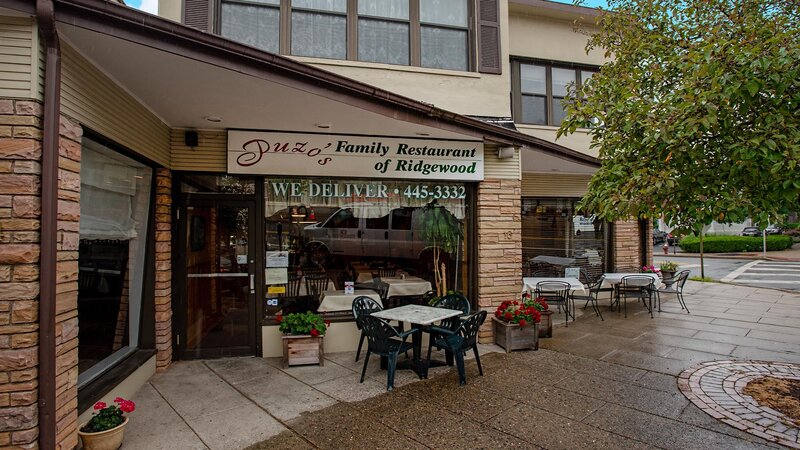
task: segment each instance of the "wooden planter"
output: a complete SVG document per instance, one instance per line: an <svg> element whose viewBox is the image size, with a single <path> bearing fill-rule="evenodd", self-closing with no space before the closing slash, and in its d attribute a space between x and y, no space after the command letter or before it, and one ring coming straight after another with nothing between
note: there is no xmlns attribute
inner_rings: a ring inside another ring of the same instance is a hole
<svg viewBox="0 0 800 450"><path fill-rule="evenodd" d="M324 355L323 336L314 337L309 335L282 335L283 345L283 367L298 365L318 364L324 366Z"/></svg>
<svg viewBox="0 0 800 450"><path fill-rule="evenodd" d="M493 316L492 317L494 324L495 343L505 349L507 353L513 350L529 349L538 350L539 324L529 325L523 328L516 324L511 324L500 320Z"/></svg>
<svg viewBox="0 0 800 450"><path fill-rule="evenodd" d="M553 312L552 310L541 311L541 320L538 326L538 337L543 338L551 338L552 336L553 324L552 320Z"/></svg>

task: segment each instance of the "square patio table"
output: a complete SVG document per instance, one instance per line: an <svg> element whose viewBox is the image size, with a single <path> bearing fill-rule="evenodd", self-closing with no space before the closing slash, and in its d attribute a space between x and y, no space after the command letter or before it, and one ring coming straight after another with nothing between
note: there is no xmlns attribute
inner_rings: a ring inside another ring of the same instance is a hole
<svg viewBox="0 0 800 450"><path fill-rule="evenodd" d="M628 276L647 276L653 279L654 285L658 286L661 281L660 277L656 274L652 273L604 273L603 278L604 276L602 287L613 287L617 286L622 283L623 277Z"/></svg>
<svg viewBox="0 0 800 450"><path fill-rule="evenodd" d="M412 327L422 330L437 322L449 318L462 315L463 311L419 305L410 304L403 306L384 310L372 313L371 315L384 320L406 322L410 323ZM412 334L412 343L414 347L414 354L412 363L410 367L405 367L405 361L399 362L397 367L402 369L409 368L413 370L422 379L426 379L428 375L428 369L430 365L430 361L420 359L422 339L421 332ZM382 366L383 368L384 362L382 357Z"/></svg>
<svg viewBox="0 0 800 450"><path fill-rule="evenodd" d="M539 282L564 282L569 284L571 293L580 292L585 292L585 286L581 283L579 279L570 277L527 277L523 279L523 292L530 291L535 291L536 287Z"/></svg>
<svg viewBox="0 0 800 450"><path fill-rule="evenodd" d="M362 296L366 296L374 300L382 307L383 307L380 297L375 291L369 290L355 290L353 294L345 294L344 290L328 290L322 293L322 300L318 308L318 312L331 311L348 311L352 309L353 300L357 297Z"/></svg>
<svg viewBox="0 0 800 450"><path fill-rule="evenodd" d="M430 282L419 277L413 276L405 276L405 278L398 277L385 277L381 278L381 281L387 283L389 287L386 298L396 296L405 296L422 295L433 289Z"/></svg>

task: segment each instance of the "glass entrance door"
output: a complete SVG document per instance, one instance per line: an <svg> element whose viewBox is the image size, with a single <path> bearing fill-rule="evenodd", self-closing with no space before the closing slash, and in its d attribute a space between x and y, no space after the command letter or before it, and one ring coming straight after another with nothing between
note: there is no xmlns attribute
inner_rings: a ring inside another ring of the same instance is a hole
<svg viewBox="0 0 800 450"><path fill-rule="evenodd" d="M185 217L180 222L181 229L183 263L180 267L184 272L182 331L178 345L182 358L212 357L255 354L255 260L254 245L250 235L253 225L253 206L251 202L208 201L204 202L189 202L185 208Z"/></svg>

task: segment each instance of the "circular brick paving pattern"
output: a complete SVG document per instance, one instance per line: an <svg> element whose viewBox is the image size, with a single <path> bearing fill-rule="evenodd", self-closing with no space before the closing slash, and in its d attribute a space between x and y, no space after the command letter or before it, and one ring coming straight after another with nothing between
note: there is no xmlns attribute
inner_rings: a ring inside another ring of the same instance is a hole
<svg viewBox="0 0 800 450"><path fill-rule="evenodd" d="M800 449L800 429L785 415L768 407L759 405L754 399L742 392L746 385L752 380L767 376L779 378L800 380L800 365L788 363L757 361L713 361L694 366L681 373L678 380L679 388L688 399L701 409L713 417L740 430L789 447Z"/></svg>

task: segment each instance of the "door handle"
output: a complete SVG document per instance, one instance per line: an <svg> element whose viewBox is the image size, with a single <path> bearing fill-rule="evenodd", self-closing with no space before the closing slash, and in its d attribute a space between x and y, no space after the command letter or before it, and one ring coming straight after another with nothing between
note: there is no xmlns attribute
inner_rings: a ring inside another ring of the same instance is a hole
<svg viewBox="0 0 800 450"><path fill-rule="evenodd" d="M388 240L388 231L385 231L384 235L384 239L387 240Z"/></svg>
<svg viewBox="0 0 800 450"><path fill-rule="evenodd" d="M254 292L255 287L254 274L250 274L249 277L249 286L251 293L255 293Z"/></svg>

